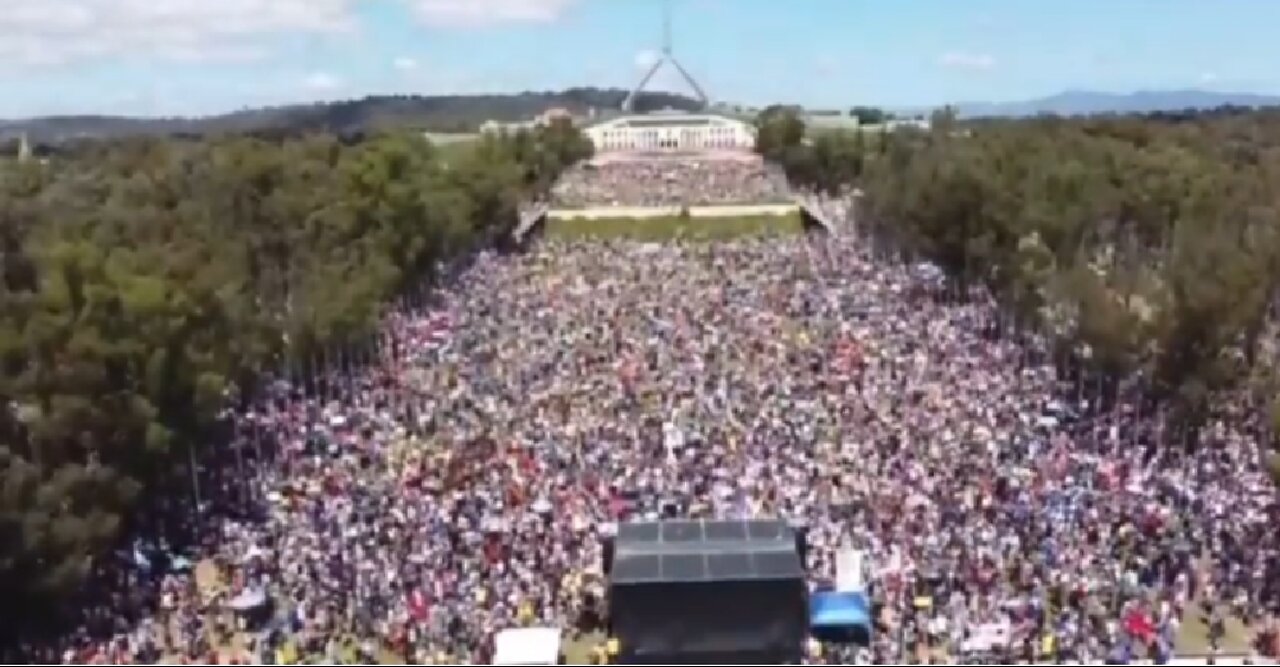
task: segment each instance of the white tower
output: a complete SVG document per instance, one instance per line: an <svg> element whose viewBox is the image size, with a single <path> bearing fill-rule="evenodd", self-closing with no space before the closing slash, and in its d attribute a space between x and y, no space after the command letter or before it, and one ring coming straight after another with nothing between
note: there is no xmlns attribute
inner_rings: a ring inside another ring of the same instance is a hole
<svg viewBox="0 0 1280 667"><path fill-rule="evenodd" d="M32 156L32 150L27 136L24 132L19 139L17 158L19 162L27 162Z"/></svg>
<svg viewBox="0 0 1280 667"><path fill-rule="evenodd" d="M629 112L633 110L635 100L648 84L657 72L665 65L669 64L676 70L683 80L692 90L703 108L709 106L709 99L699 84L674 56L672 46L670 3L664 4L663 44L660 54L636 87L624 100L622 106L623 111Z"/></svg>

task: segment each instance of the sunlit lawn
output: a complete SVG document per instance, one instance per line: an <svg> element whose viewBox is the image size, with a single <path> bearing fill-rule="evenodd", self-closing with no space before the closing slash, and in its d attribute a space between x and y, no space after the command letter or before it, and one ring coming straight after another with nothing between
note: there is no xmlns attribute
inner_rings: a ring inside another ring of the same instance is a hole
<svg viewBox="0 0 1280 667"><path fill-rule="evenodd" d="M794 235L803 232L803 224L798 213L782 215L763 215L699 218L676 216L649 218L612 218L590 219L583 218L548 220L544 238L558 240L581 239L629 239L643 241L661 241L681 239L714 241L745 237L777 235Z"/></svg>
<svg viewBox="0 0 1280 667"><path fill-rule="evenodd" d="M432 143L437 155L447 162L452 162L464 157L469 153L474 150L478 143L479 135L471 134L428 134L428 140Z"/></svg>

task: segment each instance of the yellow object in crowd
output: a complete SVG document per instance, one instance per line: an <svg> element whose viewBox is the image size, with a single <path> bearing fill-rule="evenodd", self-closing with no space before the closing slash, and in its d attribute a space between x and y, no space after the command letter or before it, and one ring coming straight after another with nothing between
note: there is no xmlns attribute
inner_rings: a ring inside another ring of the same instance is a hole
<svg viewBox="0 0 1280 667"><path fill-rule="evenodd" d="M605 650L607 655L615 657L619 655L620 651L620 642L617 638L611 637L606 642Z"/></svg>
<svg viewBox="0 0 1280 667"><path fill-rule="evenodd" d="M918 609L931 609L933 606L933 599L929 596L919 596L914 599L914 606Z"/></svg>

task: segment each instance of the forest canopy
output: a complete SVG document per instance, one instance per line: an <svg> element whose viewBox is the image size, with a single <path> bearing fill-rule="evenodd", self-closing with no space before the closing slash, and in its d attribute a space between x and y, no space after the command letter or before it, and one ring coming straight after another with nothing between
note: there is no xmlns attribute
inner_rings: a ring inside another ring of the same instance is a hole
<svg viewBox="0 0 1280 667"><path fill-rule="evenodd" d="M389 301L419 298L443 269L476 251L502 244L516 221L518 206L547 188L562 168L590 154L590 145L574 127L559 124L516 134L484 137L466 151L441 152L416 133L384 134L352 142L321 134L277 142L232 135L200 141L143 138L87 144L47 161L0 161L0 400L0 594L6 601L6 620L38 618L70 599L118 542L167 501L189 502L193 462L218 457L220 412L252 394L259 383L325 355L348 364L369 346Z"/></svg>

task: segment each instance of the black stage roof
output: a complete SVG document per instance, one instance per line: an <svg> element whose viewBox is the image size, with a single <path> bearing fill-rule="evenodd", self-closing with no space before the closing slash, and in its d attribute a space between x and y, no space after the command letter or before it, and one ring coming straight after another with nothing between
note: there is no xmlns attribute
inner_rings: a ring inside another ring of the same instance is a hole
<svg viewBox="0 0 1280 667"><path fill-rule="evenodd" d="M620 585L666 582L794 580L804 577L793 529L782 520L720 521L718 520L629 523L618 526L611 575L612 584Z"/></svg>

